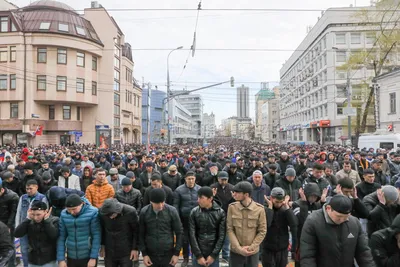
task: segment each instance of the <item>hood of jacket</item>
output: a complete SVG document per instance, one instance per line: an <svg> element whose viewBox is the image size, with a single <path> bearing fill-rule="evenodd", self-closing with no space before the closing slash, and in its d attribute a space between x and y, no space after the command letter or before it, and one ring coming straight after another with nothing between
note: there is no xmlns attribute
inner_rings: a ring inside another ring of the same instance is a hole
<svg viewBox="0 0 400 267"><path fill-rule="evenodd" d="M85 169L89 169L89 177L92 177L93 171L93 169L88 165L87 165L83 168L83 172L82 173L84 174Z"/></svg>
<svg viewBox="0 0 400 267"><path fill-rule="evenodd" d="M321 197L321 191L318 185L319 184L313 183L309 183L304 186L304 193L307 199L309 196L313 196L313 195L318 197L317 201L319 201Z"/></svg>
<svg viewBox="0 0 400 267"><path fill-rule="evenodd" d="M22 153L25 154L29 154L30 153L28 148L24 147L26 148L23 148Z"/></svg>

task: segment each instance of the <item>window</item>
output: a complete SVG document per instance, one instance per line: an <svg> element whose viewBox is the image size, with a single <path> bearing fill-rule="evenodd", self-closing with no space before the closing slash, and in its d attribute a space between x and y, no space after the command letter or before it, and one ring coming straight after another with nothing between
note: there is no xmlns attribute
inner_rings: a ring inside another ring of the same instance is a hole
<svg viewBox="0 0 400 267"><path fill-rule="evenodd" d="M7 90L7 75L0 75L0 90Z"/></svg>
<svg viewBox="0 0 400 267"><path fill-rule="evenodd" d="M49 22L41 22L40 27L39 25L39 30L49 30L50 28L51 23Z"/></svg>
<svg viewBox="0 0 400 267"><path fill-rule="evenodd" d="M376 40L376 34L374 33L367 33L366 36L366 44L374 44Z"/></svg>
<svg viewBox="0 0 400 267"><path fill-rule="evenodd" d="M114 81L114 91L118 91L119 93L120 89L120 85L118 81Z"/></svg>
<svg viewBox="0 0 400 267"><path fill-rule="evenodd" d="M396 93L394 92L395 93L391 93L389 94L390 106L390 112L391 114L395 114L396 112Z"/></svg>
<svg viewBox="0 0 400 267"><path fill-rule="evenodd" d="M53 105L49 105L49 120L54 120L55 118L55 106Z"/></svg>
<svg viewBox="0 0 400 267"><path fill-rule="evenodd" d="M97 95L97 82L92 82L92 95Z"/></svg>
<svg viewBox="0 0 400 267"><path fill-rule="evenodd" d="M8 32L8 25L9 21L8 17L0 17L0 32Z"/></svg>
<svg viewBox="0 0 400 267"><path fill-rule="evenodd" d="M16 32L17 30L13 22L11 22L11 30L12 32Z"/></svg>
<svg viewBox="0 0 400 267"><path fill-rule="evenodd" d="M38 63L46 63L47 61L47 48L38 48L38 52L37 59Z"/></svg>
<svg viewBox="0 0 400 267"><path fill-rule="evenodd" d="M85 67L83 66L85 66L85 54L81 52L77 52L77 66Z"/></svg>
<svg viewBox="0 0 400 267"><path fill-rule="evenodd" d="M359 33L351 33L351 44L361 44L361 34Z"/></svg>
<svg viewBox="0 0 400 267"><path fill-rule="evenodd" d="M132 83L133 79L132 78L133 73L132 75L132 70L131 70L128 68L126 68L126 80L128 83Z"/></svg>
<svg viewBox="0 0 400 267"><path fill-rule="evenodd" d="M71 118L71 106L67 105L63 105L63 119L66 120L70 120Z"/></svg>
<svg viewBox="0 0 400 267"><path fill-rule="evenodd" d="M37 90L46 90L46 75L37 75Z"/></svg>
<svg viewBox="0 0 400 267"><path fill-rule="evenodd" d="M11 46L10 49L10 60L11 62L15 62L16 60L16 46Z"/></svg>
<svg viewBox="0 0 400 267"><path fill-rule="evenodd" d="M57 76L57 91L66 91L67 83L67 77L65 76Z"/></svg>
<svg viewBox="0 0 400 267"><path fill-rule="evenodd" d="M69 31L69 27L68 24L59 23L58 26L58 30L60 31L67 32Z"/></svg>
<svg viewBox="0 0 400 267"><path fill-rule="evenodd" d="M120 107L118 105L114 105L114 115L115 115L119 116L120 114Z"/></svg>
<svg viewBox="0 0 400 267"><path fill-rule="evenodd" d="M77 120L80 121L81 119L81 107L77 107Z"/></svg>
<svg viewBox="0 0 400 267"><path fill-rule="evenodd" d="M57 51L57 63L60 64L67 64L67 51L68 50L59 48Z"/></svg>
<svg viewBox="0 0 400 267"><path fill-rule="evenodd" d="M346 37L345 33L336 33L336 44L346 44Z"/></svg>
<svg viewBox="0 0 400 267"><path fill-rule="evenodd" d="M114 67L118 69L120 68L120 62L119 58L115 57L114 58Z"/></svg>
<svg viewBox="0 0 400 267"><path fill-rule="evenodd" d="M346 60L346 52L344 51L337 51L336 54L336 62L345 62Z"/></svg>
<svg viewBox="0 0 400 267"><path fill-rule="evenodd" d="M119 127L120 125L120 118L114 117L114 125L115 127Z"/></svg>
<svg viewBox="0 0 400 267"><path fill-rule="evenodd" d="M115 46L114 50L114 54L116 57L120 57L120 48L117 46Z"/></svg>
<svg viewBox="0 0 400 267"><path fill-rule="evenodd" d="M11 103L10 106L10 118L18 118L18 103Z"/></svg>
<svg viewBox="0 0 400 267"><path fill-rule="evenodd" d="M114 79L118 81L120 80L120 72L118 70L114 70Z"/></svg>
<svg viewBox="0 0 400 267"><path fill-rule="evenodd" d="M10 90L15 90L16 88L16 74L10 74Z"/></svg>
<svg viewBox="0 0 400 267"><path fill-rule="evenodd" d="M8 58L8 54L7 47L3 47L5 48L0 48L0 62L7 62Z"/></svg>
<svg viewBox="0 0 400 267"><path fill-rule="evenodd" d="M92 70L97 71L97 57L92 56Z"/></svg>
<svg viewBox="0 0 400 267"><path fill-rule="evenodd" d="M337 115L343 115L343 104L338 103L337 106Z"/></svg>
<svg viewBox="0 0 400 267"><path fill-rule="evenodd" d="M381 142L380 144L380 148L387 150L392 150L394 147L394 143L392 142Z"/></svg>
<svg viewBox="0 0 400 267"><path fill-rule="evenodd" d="M120 104L120 95L116 93L114 93L114 104Z"/></svg>
<svg viewBox="0 0 400 267"><path fill-rule="evenodd" d="M86 36L84 35L86 35L85 30L83 27L77 26L75 27L76 29L77 34L82 35Z"/></svg>
<svg viewBox="0 0 400 267"><path fill-rule="evenodd" d="M77 78L76 81L76 91L79 93L84 93L85 89L85 80L81 78Z"/></svg>

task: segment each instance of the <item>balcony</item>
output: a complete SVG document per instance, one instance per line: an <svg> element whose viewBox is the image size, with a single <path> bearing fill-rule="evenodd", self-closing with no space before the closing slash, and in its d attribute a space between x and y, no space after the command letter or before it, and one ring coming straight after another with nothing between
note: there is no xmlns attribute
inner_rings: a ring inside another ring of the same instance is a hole
<svg viewBox="0 0 400 267"><path fill-rule="evenodd" d="M91 90L86 90L85 93L78 93L72 89L65 91L52 91L48 90L42 91L38 90L34 95L34 101L44 104L65 103L78 104L81 106L93 106L98 104L98 100L97 95L92 95Z"/></svg>

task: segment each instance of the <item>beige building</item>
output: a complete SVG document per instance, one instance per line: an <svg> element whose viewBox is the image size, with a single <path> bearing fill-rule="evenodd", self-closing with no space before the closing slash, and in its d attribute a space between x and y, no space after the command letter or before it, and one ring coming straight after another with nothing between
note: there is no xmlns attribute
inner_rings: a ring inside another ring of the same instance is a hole
<svg viewBox="0 0 400 267"><path fill-rule="evenodd" d="M133 78L133 69L134 65L130 45L125 42L123 33L114 20L105 9L96 3L92 3L92 8L86 9L83 16L78 14L70 7L60 2L52 1L37 1L23 8L0 11L0 144L28 143L32 145L68 143L102 143L102 147L122 142L127 143L141 143L141 90ZM43 126L43 135L38 136L31 135L39 126Z"/></svg>

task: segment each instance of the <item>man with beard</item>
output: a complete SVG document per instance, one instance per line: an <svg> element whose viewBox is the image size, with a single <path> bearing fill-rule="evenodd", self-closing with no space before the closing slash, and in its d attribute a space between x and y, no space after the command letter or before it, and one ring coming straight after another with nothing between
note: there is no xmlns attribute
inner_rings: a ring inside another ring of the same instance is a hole
<svg viewBox="0 0 400 267"><path fill-rule="evenodd" d="M278 164L280 167L281 172L280 173L281 177L283 177L285 173L286 169L289 165L292 165L292 163L289 157L287 152L286 152L281 153L280 161L279 159Z"/></svg>
<svg viewBox="0 0 400 267"><path fill-rule="evenodd" d="M163 184L171 188L172 191L176 191L174 190L181 185L182 176L181 175L177 170L177 169L176 165L171 165L169 168L168 172L162 174L162 180Z"/></svg>
<svg viewBox="0 0 400 267"><path fill-rule="evenodd" d="M213 163L209 165L209 171L205 173L202 186L210 186L217 181L218 173L218 168L216 164L214 163Z"/></svg>
<svg viewBox="0 0 400 267"><path fill-rule="evenodd" d="M233 185L235 185L240 182L245 180L245 178L243 174L237 171L237 166L235 163L231 163L227 172L229 176L229 180L228 182Z"/></svg>

